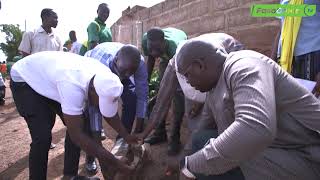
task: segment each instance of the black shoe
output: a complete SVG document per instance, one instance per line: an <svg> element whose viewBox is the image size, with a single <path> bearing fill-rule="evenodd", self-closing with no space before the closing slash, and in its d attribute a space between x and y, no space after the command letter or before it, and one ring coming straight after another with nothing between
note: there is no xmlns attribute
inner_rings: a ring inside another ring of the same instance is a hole
<svg viewBox="0 0 320 180"><path fill-rule="evenodd" d="M56 146L56 144L52 143L50 145L50 149L54 149Z"/></svg>
<svg viewBox="0 0 320 180"><path fill-rule="evenodd" d="M70 180L99 180L101 179L97 177L93 177L79 176L79 175L74 177Z"/></svg>
<svg viewBox="0 0 320 180"><path fill-rule="evenodd" d="M100 140L102 141L106 139L106 135L104 131L104 129L101 130L101 135Z"/></svg>
<svg viewBox="0 0 320 180"><path fill-rule="evenodd" d="M144 142L149 144L152 145L162 143L167 141L167 137L166 133L162 133L164 134L153 134L149 137L144 140Z"/></svg>
<svg viewBox="0 0 320 180"><path fill-rule="evenodd" d="M92 157L88 155L86 157L86 161L85 168L87 172L89 175L93 175L97 174L98 171L97 164L94 157Z"/></svg>
<svg viewBox="0 0 320 180"><path fill-rule="evenodd" d="M168 145L168 148L167 153L169 156L173 156L177 155L180 151L181 147L181 142L178 140L171 141L173 140L171 140Z"/></svg>

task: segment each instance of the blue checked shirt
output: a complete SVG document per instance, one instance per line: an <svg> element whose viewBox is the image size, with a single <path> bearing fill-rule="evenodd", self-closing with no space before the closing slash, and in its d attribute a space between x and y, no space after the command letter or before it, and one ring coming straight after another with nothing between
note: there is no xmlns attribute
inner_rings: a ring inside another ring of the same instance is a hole
<svg viewBox="0 0 320 180"><path fill-rule="evenodd" d="M137 97L136 116L138 118L144 118L146 114L147 103L148 97L148 79L147 69L144 60L143 56L141 56L141 59L140 64L136 72L129 78L131 81L135 86L135 92ZM106 42L98 45L93 49L89 51L84 55L98 60L102 63L107 66L112 70L114 68L112 67L113 61L115 56L119 50L124 44L116 42Z"/></svg>

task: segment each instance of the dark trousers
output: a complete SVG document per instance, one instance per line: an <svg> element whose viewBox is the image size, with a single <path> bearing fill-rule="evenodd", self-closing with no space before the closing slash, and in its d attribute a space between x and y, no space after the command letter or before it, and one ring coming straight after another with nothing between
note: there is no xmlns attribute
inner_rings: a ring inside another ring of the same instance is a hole
<svg viewBox="0 0 320 180"><path fill-rule="evenodd" d="M0 101L4 101L5 100L6 88L4 85L2 86L0 86ZM0 73L0 75L1 75L1 74Z"/></svg>
<svg viewBox="0 0 320 180"><path fill-rule="evenodd" d="M202 130L198 132L197 132L192 135L192 152L194 153L198 151L203 148L208 141L209 140L212 138L214 138L218 137L218 135L217 130ZM245 180L240 168L236 168L234 169L233 169L224 174L218 175L211 175L207 176L200 174L196 174L197 180Z"/></svg>
<svg viewBox="0 0 320 180"><path fill-rule="evenodd" d="M182 91L177 90L175 93L173 101L174 105L173 109L174 115L172 123L170 126L171 126L170 139L173 140L179 141L180 137L180 129L182 122L185 110L185 108L184 95ZM157 125L155 133L159 135L167 133L166 132L165 126L166 122L167 121L163 120Z"/></svg>
<svg viewBox="0 0 320 180"><path fill-rule="evenodd" d="M314 81L316 80L316 76L320 71L320 49L319 51L311 52L310 53L294 57L292 65L292 76L296 77L297 78L305 79L309 80Z"/></svg>
<svg viewBox="0 0 320 180"><path fill-rule="evenodd" d="M15 103L18 111L21 116L24 117L29 129L32 141L30 145L29 160L29 178L33 180L45 180L47 175L48 153L50 146L52 138L51 131L53 127L55 122L55 117L57 113L62 119L61 105L57 102L40 95L31 88L27 83L21 82L15 82L11 81L10 86ZM74 158L78 153L80 156L80 148L73 143L70 138L67 131L66 133L65 142L65 162L64 171L65 175L77 175L78 169L79 159Z"/></svg>
<svg viewBox="0 0 320 180"><path fill-rule="evenodd" d="M136 116L136 111L137 99L135 91L135 86L131 81L130 79L124 79L123 81L122 79L123 88L124 86L123 92L121 96L122 102L122 113L121 120L125 128L127 129L128 133L130 133L132 129L133 124Z"/></svg>
<svg viewBox="0 0 320 180"><path fill-rule="evenodd" d="M171 131L170 136L171 140L179 140L180 136L180 128L183 118L185 112L185 108L184 95L180 87L180 85L176 90L173 101L174 105L174 110L173 108L174 116L173 122L171 125ZM161 60L159 64L159 81L161 82L162 79L169 61L161 59ZM156 135L161 135L166 134L165 123L166 125L165 119L161 120L160 119L160 123L157 126L155 132ZM154 104L149 104L150 108L149 106L148 108L150 114L154 105Z"/></svg>

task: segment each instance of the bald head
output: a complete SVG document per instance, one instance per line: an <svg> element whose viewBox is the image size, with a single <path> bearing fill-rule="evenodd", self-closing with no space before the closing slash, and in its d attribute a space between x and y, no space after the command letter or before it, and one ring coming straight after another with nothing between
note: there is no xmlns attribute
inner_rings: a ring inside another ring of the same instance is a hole
<svg viewBox="0 0 320 180"><path fill-rule="evenodd" d="M131 45L124 45L124 46L120 48L116 56L116 64L121 78L127 78L134 74L137 70L139 66L141 60L141 56L140 52L135 46Z"/></svg>
<svg viewBox="0 0 320 180"><path fill-rule="evenodd" d="M178 72L183 75L187 78L189 84L198 90L202 92L210 91L216 84L220 76L223 64L226 58L227 54L225 50L221 44L215 44L202 40L189 40L184 44L178 52L176 56L176 60Z"/></svg>
<svg viewBox="0 0 320 180"><path fill-rule="evenodd" d="M227 54L225 50L220 44L215 44L217 45L201 40L189 40L182 46L177 55L176 59L178 67L178 71L183 73L186 69L191 64L195 61L200 60L202 61L217 60L221 58L216 58L212 59L213 57L218 56L226 56Z"/></svg>
<svg viewBox="0 0 320 180"><path fill-rule="evenodd" d="M139 65L141 57L140 51L134 46L132 45L124 45L119 51L117 56L122 58L120 59L129 64L138 65Z"/></svg>

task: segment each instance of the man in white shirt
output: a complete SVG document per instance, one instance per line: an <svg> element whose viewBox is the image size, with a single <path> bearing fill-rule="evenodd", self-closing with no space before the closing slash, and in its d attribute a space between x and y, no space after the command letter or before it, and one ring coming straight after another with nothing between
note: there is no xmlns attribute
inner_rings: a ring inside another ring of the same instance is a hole
<svg viewBox="0 0 320 180"><path fill-rule="evenodd" d="M71 48L69 52L77 54L81 53L80 52L80 51L82 44L78 42L77 41L76 32L73 30L69 32L69 36L71 43L72 43Z"/></svg>
<svg viewBox="0 0 320 180"><path fill-rule="evenodd" d="M32 31L26 32L23 35L19 48L18 48L22 55L25 56L36 53L36 52L47 51L62 51L63 45L59 38L52 30L52 28L56 28L58 23L58 16L52 9L46 8L41 11L41 13L42 25L37 29Z"/></svg>
<svg viewBox="0 0 320 180"><path fill-rule="evenodd" d="M63 47L62 43L59 38L52 30L52 28L56 28L58 23L58 16L52 9L46 8L41 11L41 13L42 25L37 29L33 31L25 32L23 35L20 45L18 49L22 55L24 57L29 55L32 54L43 51L62 51ZM51 149L55 148L55 144L51 143ZM55 115L53 118L55 119Z"/></svg>
<svg viewBox="0 0 320 180"><path fill-rule="evenodd" d="M79 160L75 157L80 155L80 148L86 152L98 158L100 163L101 169L106 179L118 172L130 173L132 169L118 160L102 146L101 142L94 141L83 132L83 124L86 122L83 117L83 110L87 103L99 107L101 113L108 124L112 127L129 143L136 143L138 139L133 136L129 135L119 119L117 112L118 104L118 100L123 90L123 86L117 76L111 72L109 68L94 60L70 53L47 51L28 56L14 64L11 70L11 88L14 100L19 114L24 117L28 125L32 140L29 156L29 167L30 179L38 180L42 180L46 179L48 155L51 139L51 131L54 124L53 115L58 114L64 122L67 128L65 144L65 160L64 175L68 177L76 176L78 172L78 166Z"/></svg>

